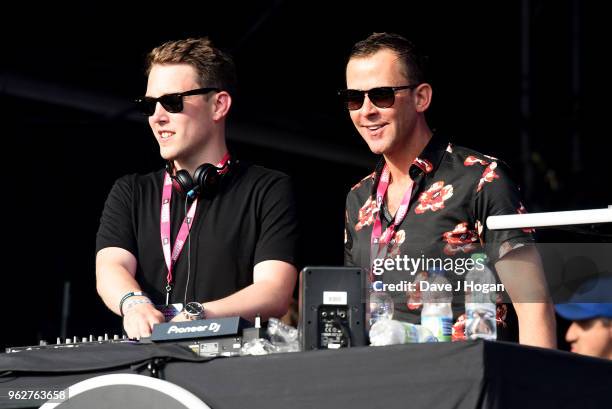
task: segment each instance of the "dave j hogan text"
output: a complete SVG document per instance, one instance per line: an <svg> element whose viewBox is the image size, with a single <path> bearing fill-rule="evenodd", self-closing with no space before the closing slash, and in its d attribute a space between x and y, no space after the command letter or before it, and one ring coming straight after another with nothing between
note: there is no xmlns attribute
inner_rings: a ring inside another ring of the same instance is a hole
<svg viewBox="0 0 612 409"><path fill-rule="evenodd" d="M374 291L397 292L415 291L430 292L449 292L453 291L474 292L479 292L485 294L492 292L504 292L506 287L501 283L483 283L471 281L458 281L453 289L452 283L446 283L442 284L436 283L432 283L425 281L414 282L402 281L398 283L384 283L381 281L375 281L373 284Z"/></svg>

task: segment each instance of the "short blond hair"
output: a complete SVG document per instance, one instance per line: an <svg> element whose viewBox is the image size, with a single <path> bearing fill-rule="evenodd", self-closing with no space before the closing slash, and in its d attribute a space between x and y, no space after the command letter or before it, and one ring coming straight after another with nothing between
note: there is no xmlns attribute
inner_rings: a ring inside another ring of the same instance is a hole
<svg viewBox="0 0 612 409"><path fill-rule="evenodd" d="M161 65L166 64L188 64L195 68L198 75L198 80L201 87L215 87L227 91L231 94L235 92L237 84L235 65L231 56L227 53L215 47L207 37L201 38L190 38L182 40L173 41L169 41L153 49L148 55L146 61L146 75L148 76L153 66L157 64Z"/></svg>

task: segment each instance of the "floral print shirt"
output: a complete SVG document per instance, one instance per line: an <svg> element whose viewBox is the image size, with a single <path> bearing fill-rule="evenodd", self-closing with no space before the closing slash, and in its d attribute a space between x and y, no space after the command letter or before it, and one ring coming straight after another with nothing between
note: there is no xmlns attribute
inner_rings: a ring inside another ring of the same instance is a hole
<svg viewBox="0 0 612 409"><path fill-rule="evenodd" d="M470 258L475 252L486 253L489 267L506 254L516 248L534 243L533 230L522 229L492 231L485 228L487 216L523 213L527 212L520 200L519 188L512 179L509 168L499 159L450 143L440 135L434 135L423 151L410 166L409 173L414 184L408 212L389 243L384 257L395 259L406 255L412 259L432 259L453 260ZM376 205L376 188L384 163L382 159L375 171L352 188L346 199L345 250L345 265L359 266L372 273L370 256L372 228L376 217L381 217L383 231L394 220L384 203L380 211ZM395 318L411 322L419 322L421 302L419 291L403 291L398 301L398 294L392 294L395 301ZM399 268L386 269L380 278L385 283L393 284L405 280L410 282L426 279L428 272L421 263L419 271ZM455 289L457 282L463 279L461 274L446 271L445 276ZM498 322L504 318L506 308L498 308ZM461 314L463 307L453 305L456 318Z"/></svg>

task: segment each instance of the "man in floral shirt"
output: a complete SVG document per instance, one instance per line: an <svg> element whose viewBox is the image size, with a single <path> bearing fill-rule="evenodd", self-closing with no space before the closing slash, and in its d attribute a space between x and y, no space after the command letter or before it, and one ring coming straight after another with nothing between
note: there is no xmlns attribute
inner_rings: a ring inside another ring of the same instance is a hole
<svg viewBox="0 0 612 409"><path fill-rule="evenodd" d="M513 301L519 321L519 339L521 343L546 347L556 347L554 312L548 294L539 256L530 230L489 231L485 226L487 216L524 212L517 186L512 182L508 168L502 161L453 144L440 135L433 135L425 119L425 112L431 103L432 87L424 81L422 58L417 55L412 44L398 34L376 33L353 46L346 70L347 88L341 94L354 124L372 152L383 156L375 171L355 186L347 196L346 213L345 261L347 265L360 266L370 272L371 279L390 284L418 281L427 277L427 270L409 262L423 262L427 259L467 259L475 252L485 252ZM413 286L412 291L394 291L395 318L418 323L421 301ZM445 273L454 290L463 279L461 271L457 270ZM396 263L375 263L392 259Z"/></svg>

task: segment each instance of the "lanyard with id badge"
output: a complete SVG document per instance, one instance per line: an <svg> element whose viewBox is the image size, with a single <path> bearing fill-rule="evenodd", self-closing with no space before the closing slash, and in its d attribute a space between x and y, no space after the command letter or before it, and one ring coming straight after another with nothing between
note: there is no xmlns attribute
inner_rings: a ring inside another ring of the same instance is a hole
<svg viewBox="0 0 612 409"><path fill-rule="evenodd" d="M183 303L174 303L170 304L170 296L173 286L173 267L183 248L191 229L193 223L198 201L197 196L190 206L179 230L173 247L171 249L170 239L171 235L170 210L170 206L172 194L172 180L168 172L165 171L160 214L160 223L161 241L165 262L167 267L166 286L166 300L165 305L155 305L164 315L167 322L183 310ZM219 168L223 167L230 157L227 152L217 165Z"/></svg>
<svg viewBox="0 0 612 409"><path fill-rule="evenodd" d="M408 212L413 186L412 180L403 197L400 205L393 220L386 229L382 232L382 205L390 183L390 172L388 167L385 163L377 188L376 195L376 215L371 235L370 261L368 301L368 324L370 328L377 321L381 319L392 319L394 312L394 297L387 293L384 289L382 279L383 271L377 272L375 268L376 259L383 260L387 257L390 245L394 244L394 239L397 229L404 219Z"/></svg>
<svg viewBox="0 0 612 409"><path fill-rule="evenodd" d="M382 205L390 183L390 172L388 167L385 163L377 188L376 197L377 215L374 222L371 237L370 266L370 279L373 280L374 260L378 258L382 259L386 258L389 245L394 237L397 229L404 219L408 211L414 183L411 181L402 199L400 206L396 212L394 219L383 233L381 220L382 214Z"/></svg>

